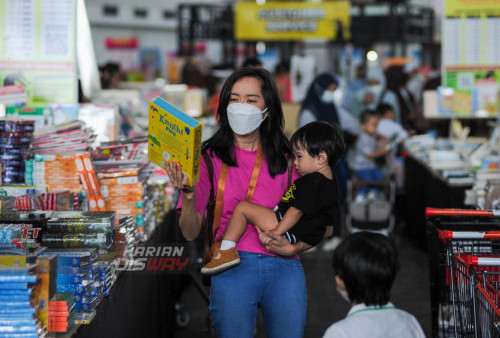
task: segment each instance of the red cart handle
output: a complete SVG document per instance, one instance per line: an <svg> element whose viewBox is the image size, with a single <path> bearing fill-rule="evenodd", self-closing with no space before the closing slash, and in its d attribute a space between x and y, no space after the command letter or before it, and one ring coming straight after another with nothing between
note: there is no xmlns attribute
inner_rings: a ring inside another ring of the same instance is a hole
<svg viewBox="0 0 500 338"><path fill-rule="evenodd" d="M439 238L444 241L451 239L492 239L496 240L500 239L500 231L461 231L439 230Z"/></svg>
<svg viewBox="0 0 500 338"><path fill-rule="evenodd" d="M500 258L498 257L492 257L484 256L486 257L470 256L466 256L464 260L466 261L468 265L477 266L493 266L497 267L500 266Z"/></svg>
<svg viewBox="0 0 500 338"><path fill-rule="evenodd" d="M485 210L463 209L442 209L426 207L426 218L433 216L488 216L492 217L496 216L500 216L500 210Z"/></svg>

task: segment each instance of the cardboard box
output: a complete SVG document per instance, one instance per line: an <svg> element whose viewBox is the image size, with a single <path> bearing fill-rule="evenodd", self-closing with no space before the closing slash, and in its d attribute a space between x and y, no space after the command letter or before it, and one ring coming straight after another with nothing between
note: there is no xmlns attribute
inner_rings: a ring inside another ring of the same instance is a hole
<svg viewBox="0 0 500 338"><path fill-rule="evenodd" d="M105 202L94 170L92 161L88 152L83 154L75 154L74 156L75 164L81 179L82 184L84 187L88 194L87 198L89 203L89 209L92 211L106 211Z"/></svg>
<svg viewBox="0 0 500 338"><path fill-rule="evenodd" d="M100 179L99 182L102 188L103 185L116 185L131 184L138 183L139 181L138 176L129 176L125 177L118 177L112 178Z"/></svg>
<svg viewBox="0 0 500 338"><path fill-rule="evenodd" d="M150 102L149 115L148 144L148 157L154 163L165 169L165 160L174 160L181 163L184 171L189 177L189 184L193 185L199 181L199 173L202 130L202 123L189 116L159 97L156 99Z"/></svg>

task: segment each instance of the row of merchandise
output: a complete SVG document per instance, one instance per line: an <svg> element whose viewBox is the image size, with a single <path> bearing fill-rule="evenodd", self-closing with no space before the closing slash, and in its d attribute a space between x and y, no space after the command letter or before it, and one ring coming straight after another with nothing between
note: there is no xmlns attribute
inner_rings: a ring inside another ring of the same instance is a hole
<svg viewBox="0 0 500 338"><path fill-rule="evenodd" d="M4 120L0 122L2 180L0 191L0 333L19 334L27 337L44 336L57 332L70 332L78 325L90 323L96 312L96 306L107 296L118 275L117 262L124 264L128 252L148 239L171 206L175 197L164 171L149 162L147 158L147 138L102 143L97 147L91 147L95 138L94 132L81 121L74 121L38 130L34 121Z"/></svg>
<svg viewBox="0 0 500 338"><path fill-rule="evenodd" d="M117 278L114 261L116 257L122 257L125 250L135 245L133 233L135 229L131 216L116 220L116 212L95 212L51 211L42 213L8 213L0 215L0 309L0 332L33 336L44 336L50 332L65 332L75 325L89 323L95 314L96 307L104 297L108 296L111 288Z"/></svg>
<svg viewBox="0 0 500 338"><path fill-rule="evenodd" d="M477 207L481 209L500 209L500 191L499 187L500 173L500 157L498 151L500 144L500 125L497 125L489 139L479 138L460 139L456 138L437 138L431 134L413 136L405 142L405 146L410 156L421 163L437 178L451 188L464 189L463 203L457 206Z"/></svg>

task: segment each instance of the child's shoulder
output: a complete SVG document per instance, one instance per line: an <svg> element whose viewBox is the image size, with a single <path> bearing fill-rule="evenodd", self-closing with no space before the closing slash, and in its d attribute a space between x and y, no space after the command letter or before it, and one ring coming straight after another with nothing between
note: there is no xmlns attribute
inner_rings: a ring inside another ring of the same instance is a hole
<svg viewBox="0 0 500 338"><path fill-rule="evenodd" d="M308 182L320 183L333 182L334 180L335 179L330 179L321 173L319 172L314 172L302 176L298 179L301 179L301 181Z"/></svg>

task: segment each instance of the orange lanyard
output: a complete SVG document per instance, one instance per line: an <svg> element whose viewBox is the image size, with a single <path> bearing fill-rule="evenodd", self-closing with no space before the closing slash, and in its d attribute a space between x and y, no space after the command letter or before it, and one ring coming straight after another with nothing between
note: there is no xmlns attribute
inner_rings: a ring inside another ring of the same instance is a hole
<svg viewBox="0 0 500 338"><path fill-rule="evenodd" d="M226 181L227 177L228 165L223 162L218 183L214 216L214 225L213 232L214 240L217 233L219 227L222 214L223 199ZM252 198L255 191L257 179L258 179L263 158L263 150L261 145L259 143L259 146L256 158L245 201L250 201Z"/></svg>

